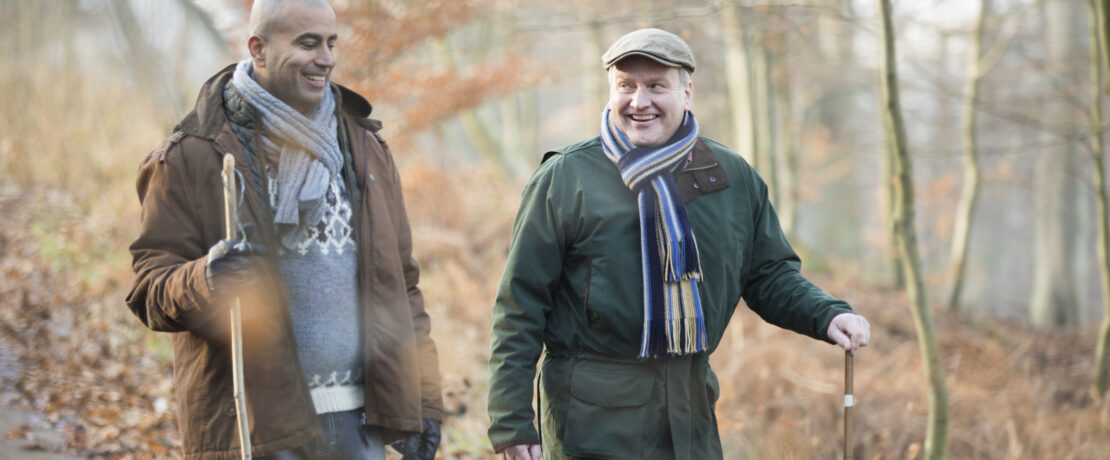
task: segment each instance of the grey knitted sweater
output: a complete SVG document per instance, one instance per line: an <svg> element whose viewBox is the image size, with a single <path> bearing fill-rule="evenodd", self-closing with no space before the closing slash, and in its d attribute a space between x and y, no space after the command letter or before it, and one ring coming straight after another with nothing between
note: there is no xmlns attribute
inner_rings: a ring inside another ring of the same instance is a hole
<svg viewBox="0 0 1110 460"><path fill-rule="evenodd" d="M364 379L360 348L362 344L358 303L356 246L351 225L352 211L349 195L338 175L331 179L325 198L326 208L319 222L302 223L296 232L296 243L292 249L275 247L284 283L301 363L306 373L311 395L318 414L358 409L364 405ZM255 158L254 131L257 127L254 112L229 84L224 93L225 109L233 130L247 154ZM278 191L276 154L267 153L260 163L267 177L268 191L271 208L275 205Z"/></svg>

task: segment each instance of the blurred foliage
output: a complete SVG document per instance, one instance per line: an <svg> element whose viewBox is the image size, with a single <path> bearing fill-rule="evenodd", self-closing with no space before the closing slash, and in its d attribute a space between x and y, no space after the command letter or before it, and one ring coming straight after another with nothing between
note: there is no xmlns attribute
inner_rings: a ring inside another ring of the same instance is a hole
<svg viewBox="0 0 1110 460"><path fill-rule="evenodd" d="M539 80L535 63L510 51L476 58L477 62L461 64L449 59L440 59L429 55L428 43L444 43L448 36L476 20L485 21L492 16L505 13L515 2L500 2L493 0L433 0L420 2L358 1L336 6L336 14L343 19L344 35L337 45L338 65L334 75L336 81L345 82L372 101L402 108L402 114L390 116L391 136L398 144L407 145L411 136L437 122L456 115L462 110L474 108L489 99L508 94L518 89L535 85Z"/></svg>

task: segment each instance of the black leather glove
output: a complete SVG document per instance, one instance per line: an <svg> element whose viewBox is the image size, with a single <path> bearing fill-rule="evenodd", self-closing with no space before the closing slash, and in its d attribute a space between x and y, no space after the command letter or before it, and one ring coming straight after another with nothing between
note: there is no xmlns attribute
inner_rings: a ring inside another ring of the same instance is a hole
<svg viewBox="0 0 1110 460"><path fill-rule="evenodd" d="M219 294L224 291L249 284L254 281L255 274L252 266L258 262L255 257L265 253L267 249L263 245L236 239L225 239L218 242L210 248L206 265L206 281L210 291Z"/></svg>
<svg viewBox="0 0 1110 460"><path fill-rule="evenodd" d="M408 438L395 441L391 445L393 448L403 455L402 460L434 460L441 438L440 422L435 420L424 418L422 421L422 433L408 437Z"/></svg>

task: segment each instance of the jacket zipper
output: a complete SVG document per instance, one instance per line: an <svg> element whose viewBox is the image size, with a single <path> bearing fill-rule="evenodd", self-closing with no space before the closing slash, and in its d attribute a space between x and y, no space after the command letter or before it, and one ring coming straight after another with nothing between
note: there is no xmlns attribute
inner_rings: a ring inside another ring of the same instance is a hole
<svg viewBox="0 0 1110 460"><path fill-rule="evenodd" d="M691 172L705 170L717 167L720 164L716 162L709 165L694 167L684 168L678 172Z"/></svg>
<svg viewBox="0 0 1110 460"><path fill-rule="evenodd" d="M589 310L589 298L592 275L592 269L594 262L593 258L591 258L587 267L586 281L583 299L583 310L587 323L588 327L592 327L592 322Z"/></svg>

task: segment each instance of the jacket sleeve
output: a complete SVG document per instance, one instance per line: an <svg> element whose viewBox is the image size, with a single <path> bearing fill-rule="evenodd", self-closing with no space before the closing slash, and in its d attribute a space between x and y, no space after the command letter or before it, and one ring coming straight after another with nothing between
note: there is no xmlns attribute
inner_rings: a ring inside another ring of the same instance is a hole
<svg viewBox="0 0 1110 460"><path fill-rule="evenodd" d="M182 135L176 134L147 155L139 169L137 187L141 208L140 236L131 244L132 266L136 276L126 300L127 305L146 327L156 331L178 332L192 329L209 321L217 313L213 307L205 278L206 247L195 214L196 207L190 192L192 184L182 162L179 141Z"/></svg>
<svg viewBox="0 0 1110 460"><path fill-rule="evenodd" d="M826 330L833 317L839 314L852 311L848 304L831 296L801 275L800 271L801 261L790 245L782 230L776 214L768 199L767 186L754 171L749 169L753 184L751 188L753 233L748 246L750 253L750 262L744 271L742 295L749 307L767 322L817 339L832 343L827 337Z"/></svg>
<svg viewBox="0 0 1110 460"><path fill-rule="evenodd" d="M385 152L385 158L389 160L393 183L397 188L393 194L392 207L396 218L393 220L398 241L399 256L403 266L403 272L419 355L422 417L443 421L444 415L437 346L431 336L431 319L426 311L422 292L419 286L420 268L412 253L412 238L411 229L401 190L401 181L396 165L392 163L393 155L383 138L373 131L373 138L380 143Z"/></svg>
<svg viewBox="0 0 1110 460"><path fill-rule="evenodd" d="M493 309L489 371L488 411L491 422L488 435L495 450L511 445L539 443L539 436L533 424L533 384L537 362L542 351L546 317L554 305L554 296L560 277L566 239L566 232L555 211L558 205L551 193L553 177L559 157L544 163L525 188L516 218L508 257Z"/></svg>

